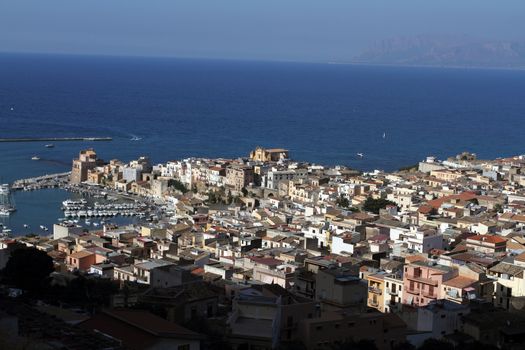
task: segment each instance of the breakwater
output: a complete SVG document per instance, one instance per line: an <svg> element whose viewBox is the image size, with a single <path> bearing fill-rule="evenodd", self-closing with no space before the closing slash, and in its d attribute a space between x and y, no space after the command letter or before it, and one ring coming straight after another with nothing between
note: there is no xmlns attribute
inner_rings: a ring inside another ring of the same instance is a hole
<svg viewBox="0 0 525 350"><path fill-rule="evenodd" d="M69 141L112 141L112 137L36 137L34 138L0 138L0 142L35 142L52 141L56 142Z"/></svg>
<svg viewBox="0 0 525 350"><path fill-rule="evenodd" d="M51 188L62 187L68 183L71 172L66 172L64 173L52 174L36 177L24 179L16 180L11 186L11 190L34 190L46 188Z"/></svg>

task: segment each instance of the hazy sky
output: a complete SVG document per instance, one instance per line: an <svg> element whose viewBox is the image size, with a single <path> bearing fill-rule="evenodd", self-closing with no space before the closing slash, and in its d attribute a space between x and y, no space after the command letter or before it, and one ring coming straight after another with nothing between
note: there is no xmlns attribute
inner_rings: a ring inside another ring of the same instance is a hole
<svg viewBox="0 0 525 350"><path fill-rule="evenodd" d="M163 56L315 61L348 60L375 41L393 36L424 34L463 34L483 38L525 39L525 0L284 0L84 0L0 0L0 51L44 52Z"/></svg>

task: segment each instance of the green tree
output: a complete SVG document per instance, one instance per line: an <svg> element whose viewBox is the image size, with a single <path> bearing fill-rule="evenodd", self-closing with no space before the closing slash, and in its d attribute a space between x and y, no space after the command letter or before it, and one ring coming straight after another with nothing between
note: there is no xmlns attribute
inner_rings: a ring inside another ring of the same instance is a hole
<svg viewBox="0 0 525 350"><path fill-rule="evenodd" d="M345 208L349 208L350 206L350 201L342 194L337 198L336 203L339 207Z"/></svg>
<svg viewBox="0 0 525 350"><path fill-rule="evenodd" d="M372 212L376 214L379 214L380 209L384 209L387 205L391 205L398 206L393 202L382 198L378 199L373 199L372 197L368 197L363 204L363 210L367 212Z"/></svg>
<svg viewBox="0 0 525 350"><path fill-rule="evenodd" d="M42 290L44 283L52 272L54 271L54 266L52 258L45 252L34 248L22 248L13 251L3 271L3 276L10 282L21 289L34 292Z"/></svg>
<svg viewBox="0 0 525 350"><path fill-rule="evenodd" d="M174 189L178 190L184 194L188 192L189 191L185 185L181 182L178 180L174 179L170 179L168 182L168 187L174 188Z"/></svg>

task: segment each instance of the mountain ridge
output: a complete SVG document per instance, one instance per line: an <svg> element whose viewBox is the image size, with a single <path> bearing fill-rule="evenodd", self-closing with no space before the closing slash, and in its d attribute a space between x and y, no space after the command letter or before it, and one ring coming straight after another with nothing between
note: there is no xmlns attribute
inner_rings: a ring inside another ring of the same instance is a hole
<svg viewBox="0 0 525 350"><path fill-rule="evenodd" d="M394 37L382 40L377 42L357 56L353 58L352 63L413 66L437 66L460 67L513 68L525 68L525 41L493 40L474 39L464 36L426 36L420 35L409 37Z"/></svg>

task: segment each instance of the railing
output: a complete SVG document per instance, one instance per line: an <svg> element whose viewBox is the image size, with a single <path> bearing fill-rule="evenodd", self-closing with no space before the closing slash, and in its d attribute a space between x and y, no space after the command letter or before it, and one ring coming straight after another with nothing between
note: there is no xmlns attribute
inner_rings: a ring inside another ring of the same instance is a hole
<svg viewBox="0 0 525 350"><path fill-rule="evenodd" d="M397 296L399 293L399 291L398 290L394 291L392 289L388 288L387 290L387 294L393 295Z"/></svg>
<svg viewBox="0 0 525 350"><path fill-rule="evenodd" d="M408 288L406 289L405 290L405 291L411 294L414 294L419 295L420 293L420 289L414 288Z"/></svg>
<svg viewBox="0 0 525 350"><path fill-rule="evenodd" d="M378 307L379 305L379 303L378 302L371 299L368 300L368 305L375 307Z"/></svg>
<svg viewBox="0 0 525 350"><path fill-rule="evenodd" d="M427 298L437 299L437 294L435 292L431 293L428 291L424 291L423 290L422 295Z"/></svg>
<svg viewBox="0 0 525 350"><path fill-rule="evenodd" d="M437 286L439 282L431 279L420 277L415 276L411 275L407 275L406 277L407 279L423 283L428 285Z"/></svg>
<svg viewBox="0 0 525 350"><path fill-rule="evenodd" d="M374 287L370 287L368 288L369 292L371 292L375 294L381 295L382 294L382 290L378 288Z"/></svg>

